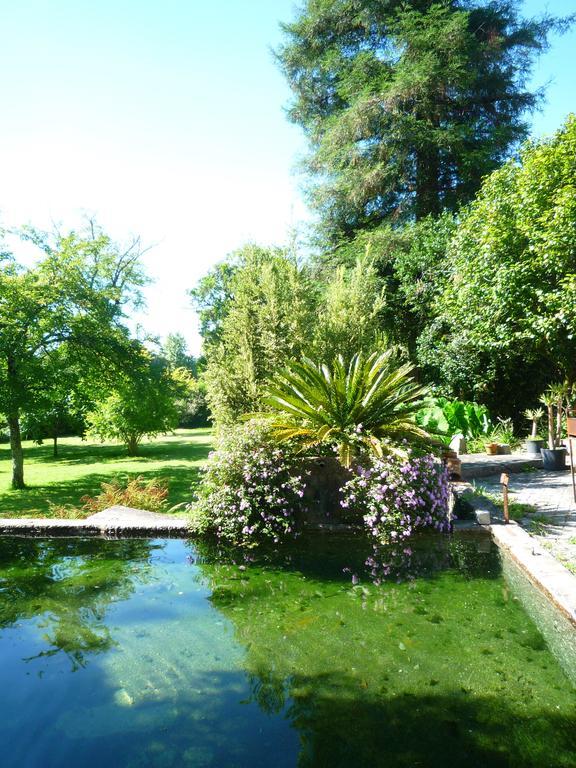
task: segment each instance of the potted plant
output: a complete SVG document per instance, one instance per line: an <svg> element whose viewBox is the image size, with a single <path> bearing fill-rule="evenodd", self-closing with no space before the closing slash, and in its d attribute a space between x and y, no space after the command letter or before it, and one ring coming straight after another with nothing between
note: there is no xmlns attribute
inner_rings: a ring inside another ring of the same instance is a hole
<svg viewBox="0 0 576 768"><path fill-rule="evenodd" d="M525 417L532 423L531 434L526 441L525 446L527 453L536 455L540 454L541 450L544 446L545 442L540 436L538 430L540 422L544 415L544 411L541 407L534 409L527 409L524 413Z"/></svg>
<svg viewBox="0 0 576 768"><path fill-rule="evenodd" d="M546 407L548 418L548 448L542 448L541 453L543 461L543 468L548 470L557 471L566 469L566 448L561 446L562 424L564 400L566 394L564 385L554 385L549 387L546 393L540 398L540 402Z"/></svg>

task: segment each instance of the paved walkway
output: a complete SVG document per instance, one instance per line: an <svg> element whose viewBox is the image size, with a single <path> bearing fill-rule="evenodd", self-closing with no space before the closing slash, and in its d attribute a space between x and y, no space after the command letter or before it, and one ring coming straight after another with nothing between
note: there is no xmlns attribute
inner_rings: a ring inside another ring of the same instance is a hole
<svg viewBox="0 0 576 768"><path fill-rule="evenodd" d="M493 475L497 472L517 473L533 469L540 469L542 466L542 460L539 455L530 455L526 453L515 453L506 455L496 455L492 456L485 454L464 454L459 456L462 463L462 479L465 481L470 481L476 478Z"/></svg>
<svg viewBox="0 0 576 768"><path fill-rule="evenodd" d="M574 573L576 573L576 505L574 500L570 472L550 472L539 470L533 472L510 475L509 489L511 494L510 501L529 505L534 508L534 512L529 512L518 522L536 538L542 546L547 549ZM501 495L500 476L495 474L475 480L477 487L494 494Z"/></svg>

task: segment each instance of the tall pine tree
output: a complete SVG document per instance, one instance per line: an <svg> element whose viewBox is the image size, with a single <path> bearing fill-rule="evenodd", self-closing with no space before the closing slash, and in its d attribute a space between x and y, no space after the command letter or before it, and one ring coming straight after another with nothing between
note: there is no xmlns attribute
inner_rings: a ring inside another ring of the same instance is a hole
<svg viewBox="0 0 576 768"><path fill-rule="evenodd" d="M529 132L525 117L537 106L542 94L528 90L527 81L535 55L546 48L548 33L569 23L549 16L527 21L518 16L516 0L413 0L409 3L397 0L308 0L294 22L283 25L286 43L276 54L295 96L290 112L291 119L304 128L312 148L306 165L314 180L310 189L312 205L319 211L325 234L336 243L384 221L396 222L438 214L444 209L453 210L473 197L483 177L496 168Z"/></svg>

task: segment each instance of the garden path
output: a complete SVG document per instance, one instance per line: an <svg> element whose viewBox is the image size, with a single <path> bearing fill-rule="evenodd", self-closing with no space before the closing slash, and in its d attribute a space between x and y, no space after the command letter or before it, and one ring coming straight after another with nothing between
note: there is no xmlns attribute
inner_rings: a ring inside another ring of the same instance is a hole
<svg viewBox="0 0 576 768"><path fill-rule="evenodd" d="M511 474L509 483L510 501L531 506L534 511L527 511L518 522L572 572L576 574L576 504L574 500L570 472L552 472L539 470L535 471ZM501 495L500 474L481 477L475 483L479 490L483 489L491 494Z"/></svg>

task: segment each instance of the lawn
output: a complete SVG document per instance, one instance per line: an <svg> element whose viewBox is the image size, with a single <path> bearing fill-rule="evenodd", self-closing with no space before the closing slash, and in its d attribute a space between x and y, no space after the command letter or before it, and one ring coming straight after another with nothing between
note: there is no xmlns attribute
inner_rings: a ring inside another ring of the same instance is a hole
<svg viewBox="0 0 576 768"><path fill-rule="evenodd" d="M141 476L147 479L158 478L168 481L170 506L189 500L193 483L212 446L212 434L210 429L190 430L177 430L175 434L160 436L154 440L142 442L139 457L127 457L125 448L121 444L83 441L79 438L64 438L59 441L59 457L53 458L51 441L39 446L29 442L24 443L26 491L14 491L10 489L11 466L9 446L0 444L0 517L50 516L50 504L80 506L81 496L98 494L101 483L114 479Z"/></svg>

